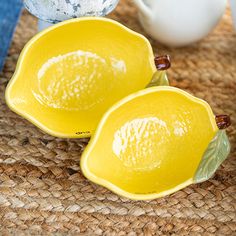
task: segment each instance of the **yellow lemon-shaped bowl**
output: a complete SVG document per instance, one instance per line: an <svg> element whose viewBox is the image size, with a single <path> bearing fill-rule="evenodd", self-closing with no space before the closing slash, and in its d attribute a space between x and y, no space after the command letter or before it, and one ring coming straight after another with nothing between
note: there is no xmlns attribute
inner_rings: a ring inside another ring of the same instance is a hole
<svg viewBox="0 0 236 236"><path fill-rule="evenodd" d="M145 87L150 81L156 69L152 49L147 39L122 25L112 20L104 18L85 18L75 19L63 22L45 30L34 37L25 47L20 56L15 74L9 83L6 92L6 100L9 107L14 111L24 117L49 134L59 137L67 137L74 138L90 136L94 131L98 122L106 110L113 104L122 98L133 92L137 91Z"/></svg>
<svg viewBox="0 0 236 236"><path fill-rule="evenodd" d="M87 178L96 183L104 186L120 195L131 199L142 200L152 199L164 196L172 193L191 184L203 181L211 177L219 166L229 153L230 146L224 130L219 130L228 127L228 116L218 116L217 121L210 107L206 102L195 97L177 88L165 86L160 86L146 89L133 94L123 99L109 109L102 119L95 133L82 156L81 167L84 174Z"/></svg>

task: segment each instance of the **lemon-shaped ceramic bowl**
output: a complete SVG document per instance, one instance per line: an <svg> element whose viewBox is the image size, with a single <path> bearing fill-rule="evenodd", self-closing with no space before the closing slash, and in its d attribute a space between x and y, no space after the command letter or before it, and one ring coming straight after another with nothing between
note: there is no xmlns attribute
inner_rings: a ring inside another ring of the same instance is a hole
<svg viewBox="0 0 236 236"><path fill-rule="evenodd" d="M81 164L81 168L85 176L92 181L103 186L120 195L131 199L140 200L147 200L165 196L181 189L191 184L201 182L211 177L219 166L229 153L230 147L228 139L224 130L230 123L229 117L224 115L215 116L210 107L206 102L197 98L182 90L173 87L163 86L144 89L123 99L110 108L103 117L95 133L85 151L82 155Z"/></svg>
<svg viewBox="0 0 236 236"><path fill-rule="evenodd" d="M153 52L150 44L146 38L141 35L110 19L93 17L84 17L86 18L75 19L63 22L49 28L35 36L25 47L22 52L18 61L16 71L6 90L6 100L9 107L18 114L24 117L46 132L54 136L70 138L87 137L93 133L100 119L106 110L117 101L129 94L144 88L150 81L156 69Z"/></svg>

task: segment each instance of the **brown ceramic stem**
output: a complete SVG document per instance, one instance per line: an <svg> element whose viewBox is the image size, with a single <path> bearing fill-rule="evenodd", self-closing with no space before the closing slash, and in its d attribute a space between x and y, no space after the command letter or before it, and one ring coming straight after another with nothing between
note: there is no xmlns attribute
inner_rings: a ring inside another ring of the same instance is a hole
<svg viewBox="0 0 236 236"><path fill-rule="evenodd" d="M159 70L160 71L169 69L171 66L171 60L169 55L164 55L162 56L156 56L155 59L154 59L157 70Z"/></svg>
<svg viewBox="0 0 236 236"><path fill-rule="evenodd" d="M231 121L229 116L227 115L218 115L215 117L216 123L217 125L220 130L225 129L231 125Z"/></svg>

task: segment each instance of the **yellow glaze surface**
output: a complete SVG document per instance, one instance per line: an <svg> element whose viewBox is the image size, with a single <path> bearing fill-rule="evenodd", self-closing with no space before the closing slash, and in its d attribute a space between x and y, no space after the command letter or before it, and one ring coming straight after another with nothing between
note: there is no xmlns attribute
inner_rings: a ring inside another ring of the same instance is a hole
<svg viewBox="0 0 236 236"><path fill-rule="evenodd" d="M192 183L194 175L205 151L218 130L215 122L215 118L209 105L204 101L194 97L180 89L164 86L160 86L146 89L126 97L109 109L102 119L95 134L92 138L82 157L81 166L83 172L87 178L96 183L102 185L119 194L128 198L141 200L152 199L172 193Z"/></svg>
<svg viewBox="0 0 236 236"><path fill-rule="evenodd" d="M105 18L85 18L69 20L56 25L36 35L25 47L19 59L16 71L7 88L6 93L6 99L7 103L12 110L26 118L46 132L54 136L76 138L90 136L96 128L97 124L104 113L109 107L122 98L145 87L150 81L155 71L154 58L151 47L147 39L116 22Z"/></svg>

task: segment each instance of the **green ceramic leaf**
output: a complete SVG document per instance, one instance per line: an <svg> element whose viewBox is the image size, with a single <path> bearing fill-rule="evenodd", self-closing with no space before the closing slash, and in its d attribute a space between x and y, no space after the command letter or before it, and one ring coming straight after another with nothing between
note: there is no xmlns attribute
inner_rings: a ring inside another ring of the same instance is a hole
<svg viewBox="0 0 236 236"><path fill-rule="evenodd" d="M195 183L199 183L204 181L207 180L212 177L215 172L221 164L227 157L230 151L230 144L227 136L225 131L223 130L219 130L216 135L209 145L203 156L202 161L201 161L194 177L194 181Z"/></svg>
<svg viewBox="0 0 236 236"><path fill-rule="evenodd" d="M147 87L160 86L169 86L169 83L166 72L164 71L157 71L153 76L151 81L147 86Z"/></svg>

